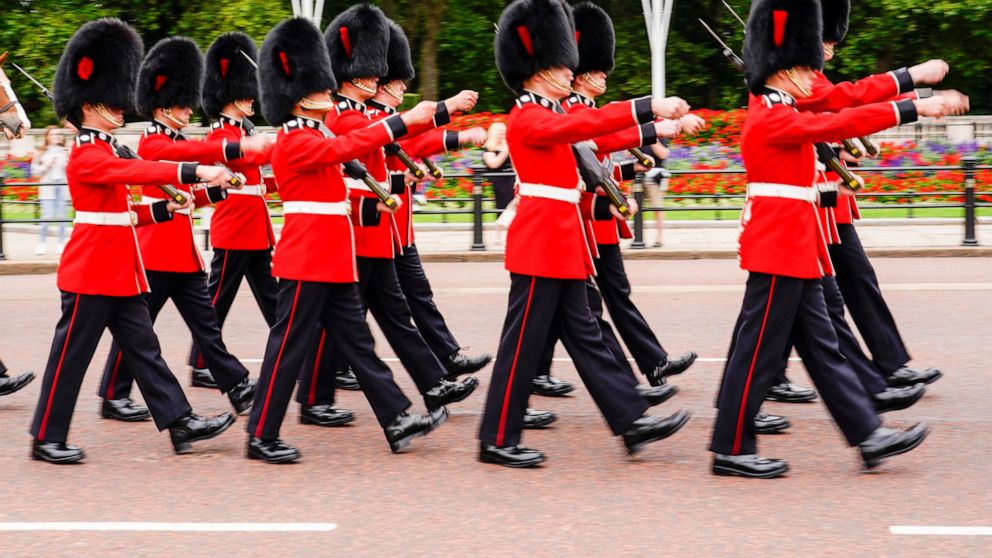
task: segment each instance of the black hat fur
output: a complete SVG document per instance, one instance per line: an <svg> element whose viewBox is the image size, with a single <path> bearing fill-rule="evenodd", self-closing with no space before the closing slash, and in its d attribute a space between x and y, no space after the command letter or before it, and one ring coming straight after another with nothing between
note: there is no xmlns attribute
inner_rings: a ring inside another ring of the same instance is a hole
<svg viewBox="0 0 992 558"><path fill-rule="evenodd" d="M796 67L808 67L822 70L824 59L822 40L822 17L819 0L754 0L747 23L744 51L747 84L751 92L759 94L769 76L780 70ZM787 13L780 47L775 45L775 12Z"/></svg>
<svg viewBox="0 0 992 558"><path fill-rule="evenodd" d="M290 119L295 105L302 98L312 93L338 88L332 72L326 46L323 36L310 20L303 18L289 18L276 25L267 35L263 42L258 58L259 68L260 101L263 115L270 124L279 125Z"/></svg>
<svg viewBox="0 0 992 558"><path fill-rule="evenodd" d="M258 90L257 69L240 53L243 52L253 60L258 59L256 46L253 40L242 32L231 32L220 35L208 49L205 59L205 76L202 94L202 108L209 118L218 118L223 107L235 101L258 98Z"/></svg>
<svg viewBox="0 0 992 558"><path fill-rule="evenodd" d="M615 63L615 33L613 23L609 15L600 7L589 2L576 5L573 10L573 16L578 37L579 65L574 72L578 75L591 71L602 71L608 74L613 70Z"/></svg>
<svg viewBox="0 0 992 558"><path fill-rule="evenodd" d="M172 37L161 40L152 47L147 54L139 72L136 100L138 113L151 119L153 110L158 108L181 107L196 107L200 104L204 62L202 54L194 41L184 37Z"/></svg>
<svg viewBox="0 0 992 558"><path fill-rule="evenodd" d="M415 71L413 66L409 42L403 29L393 21L389 20L389 42L387 58L388 70L379 83L384 84L394 80L409 81L415 77Z"/></svg>
<svg viewBox="0 0 992 558"><path fill-rule="evenodd" d="M544 69L564 66L574 70L579 64L579 53L575 38L575 30L569 6L560 0L517 0L505 8L500 19L494 47L497 67L506 85L517 94L522 90L523 82ZM528 51L522 36L529 36L532 53ZM526 29L526 35L522 32L521 28Z"/></svg>
<svg viewBox="0 0 992 558"><path fill-rule="evenodd" d="M115 18L107 18L86 23L78 29L69 41L58 63L54 84L56 114L79 127L82 119L82 106L87 103L132 111L134 106L135 85L141 63L143 44L141 38L130 26Z"/></svg>
<svg viewBox="0 0 992 558"><path fill-rule="evenodd" d="M334 74L339 83L357 78L385 76L388 70L388 47L390 38L389 21L379 8L368 4L358 4L339 14L328 26L325 31L325 38Z"/></svg>
<svg viewBox="0 0 992 558"><path fill-rule="evenodd" d="M847 34L848 30L850 11L851 7L850 0L821 0L821 4L823 17L823 38L824 42L830 42L839 43L843 41Z"/></svg>

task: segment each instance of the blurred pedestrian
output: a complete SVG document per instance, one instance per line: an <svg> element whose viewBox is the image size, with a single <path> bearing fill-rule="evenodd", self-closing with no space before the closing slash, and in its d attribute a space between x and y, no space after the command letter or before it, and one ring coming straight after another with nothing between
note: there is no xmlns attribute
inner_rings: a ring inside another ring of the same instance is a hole
<svg viewBox="0 0 992 558"><path fill-rule="evenodd" d="M39 178L41 184L38 188L38 199L41 204L41 219L66 219L69 195L66 179L66 169L69 153L65 145L64 130L57 126L51 125L46 128L44 147L36 153L32 161L31 175ZM36 255L45 255L47 248L48 222L41 222L39 229L39 242L35 251ZM57 223L58 233L57 254L61 254L66 238L66 223Z"/></svg>
<svg viewBox="0 0 992 558"><path fill-rule="evenodd" d="M484 145L483 162L490 171L497 173L514 173L491 177L497 209L504 210L505 218L500 218L497 222L497 245L502 244L502 236L509 224L516 206L515 197L515 189L516 177L509 155L509 150L506 139L506 125L501 122L492 123L487 132L487 139Z"/></svg>
<svg viewBox="0 0 992 558"><path fill-rule="evenodd" d="M650 149L645 151L647 155L653 158L656 165L650 169L645 169L644 193L648 202L647 207L660 209L663 205L664 195L668 190L671 173L664 167L670 152L665 139L650 146ZM663 242L664 212L656 209L655 214L655 224L656 234L653 247L661 247Z"/></svg>

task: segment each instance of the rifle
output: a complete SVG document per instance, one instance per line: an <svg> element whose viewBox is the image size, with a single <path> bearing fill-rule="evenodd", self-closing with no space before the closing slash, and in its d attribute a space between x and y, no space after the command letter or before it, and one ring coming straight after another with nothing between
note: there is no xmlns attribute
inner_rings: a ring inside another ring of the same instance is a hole
<svg viewBox="0 0 992 558"><path fill-rule="evenodd" d="M407 167L413 176L419 179L424 178L425 174L423 170L418 166L402 148L398 143L394 142L383 146L386 153L397 157L403 165Z"/></svg>
<svg viewBox="0 0 992 558"><path fill-rule="evenodd" d="M620 191L617 183L610 174L600 163L593 151L587 145L572 145L580 175L590 190L594 190L598 186L604 189L612 205L616 207L621 216L629 217L632 213L625 197Z"/></svg>
<svg viewBox="0 0 992 558"><path fill-rule="evenodd" d="M832 150L824 143L819 143L815 145L818 158L826 167L838 174L845 186L854 191L861 189L861 184L850 170L841 163ZM698 20L703 26L719 44L723 49L722 53L739 71L744 72L744 64L742 59L701 19Z"/></svg>
<svg viewBox="0 0 992 558"><path fill-rule="evenodd" d="M157 185L173 202L180 204L187 204L188 198L183 191L181 192L172 185ZM12 63L13 66L32 82L39 87L48 100L53 103L55 102L55 94L37 80L21 67L16 64ZM122 145L117 145L118 154L125 159L137 159L139 158L129 147ZM233 180L237 180L236 176Z"/></svg>
<svg viewBox="0 0 992 558"><path fill-rule="evenodd" d="M650 169L654 167L655 163L654 159L646 155L641 149L637 148L632 148L627 151L635 157L642 166Z"/></svg>
<svg viewBox="0 0 992 558"><path fill-rule="evenodd" d="M873 157L878 155L879 149L877 145L868 137L863 136L858 139L864 146L869 155ZM844 147L853 157L860 158L865 154L860 149L850 138L842 141ZM721 0L722 4L746 30L746 23L737 13L735 9L726 2L726 0Z"/></svg>

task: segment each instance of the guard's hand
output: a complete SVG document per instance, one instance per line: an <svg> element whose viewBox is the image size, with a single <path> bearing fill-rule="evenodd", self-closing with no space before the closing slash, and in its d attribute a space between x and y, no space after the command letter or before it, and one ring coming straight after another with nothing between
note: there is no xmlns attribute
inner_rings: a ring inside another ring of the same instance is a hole
<svg viewBox="0 0 992 558"><path fill-rule="evenodd" d="M846 150L840 150L840 160L849 163L856 163L860 162L860 158L854 156Z"/></svg>
<svg viewBox="0 0 992 558"><path fill-rule="evenodd" d="M458 140L461 145L481 146L486 142L487 138L486 130L481 127L474 127L469 129L460 131L458 133Z"/></svg>
<svg viewBox="0 0 992 558"><path fill-rule="evenodd" d="M951 101L946 97L938 95L928 98L915 100L914 102L918 115L924 117L932 117L939 118L950 114L951 110Z"/></svg>
<svg viewBox="0 0 992 558"><path fill-rule="evenodd" d="M656 117L666 119L678 119L687 114L690 109L690 105L684 100L678 97L670 97L662 99L652 99L651 104L652 112Z"/></svg>
<svg viewBox="0 0 992 558"><path fill-rule="evenodd" d="M456 95L445 100L444 102L449 114L453 114L456 112L467 112L472 110L478 102L479 96L478 92L470 90L463 90Z"/></svg>
<svg viewBox="0 0 992 558"><path fill-rule="evenodd" d="M686 135L694 135L706 128L707 124L704 119L694 114L687 114L680 118L682 133Z"/></svg>
<svg viewBox="0 0 992 558"><path fill-rule="evenodd" d="M924 63L913 66L908 69L910 75L915 85L926 84L936 84L943 80L949 71L949 65L944 60L938 59L931 59Z"/></svg>
<svg viewBox="0 0 992 558"><path fill-rule="evenodd" d="M424 124L432 121L436 112L437 107L437 103L432 101L422 101L408 111L401 113L401 118L406 126L412 126Z"/></svg>
<svg viewBox="0 0 992 558"><path fill-rule="evenodd" d="M654 123L656 135L660 138L673 138L679 135L682 130L682 124L681 120L676 120L666 119Z"/></svg>
<svg viewBox="0 0 992 558"><path fill-rule="evenodd" d="M184 209L188 209L192 208L193 198L191 194L183 192L186 199L185 203L181 204L174 201L170 199L167 203L167 210L171 213Z"/></svg>
<svg viewBox="0 0 992 558"><path fill-rule="evenodd" d="M391 208L379 201L376 206L377 210L381 213L393 214L401 208L403 203L401 199L396 195L392 195L391 197L396 203L396 208Z"/></svg>
<svg viewBox="0 0 992 558"><path fill-rule="evenodd" d="M961 115L970 111L970 100L968 96L963 94L956 90L939 90L934 92L935 94L947 98L951 105L950 110L951 110L950 115Z"/></svg>
<svg viewBox="0 0 992 558"><path fill-rule="evenodd" d="M639 206L636 200L632 197L627 197L627 203L631 211L631 216L636 215L639 211Z"/></svg>
<svg viewBox="0 0 992 558"><path fill-rule="evenodd" d="M235 176L227 167L207 165L198 165L196 168L196 177L209 186L223 186L231 180Z"/></svg>
<svg viewBox="0 0 992 558"><path fill-rule="evenodd" d="M240 147L242 152L260 152L264 151L270 147L275 143L275 139L271 134L263 133L258 135L246 137L240 140Z"/></svg>

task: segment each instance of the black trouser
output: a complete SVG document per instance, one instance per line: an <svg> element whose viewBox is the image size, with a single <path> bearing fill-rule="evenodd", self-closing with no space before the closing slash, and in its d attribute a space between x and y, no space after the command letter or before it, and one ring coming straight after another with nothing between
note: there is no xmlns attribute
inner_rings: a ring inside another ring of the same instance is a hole
<svg viewBox="0 0 992 558"><path fill-rule="evenodd" d="M204 357L220 390L225 393L235 387L248 376L248 372L238 359L228 352L222 338L218 320L206 289L205 276L202 272L184 273L146 271L150 292L145 295L149 314L153 323L168 300L172 300L190 330L194 342L202 349ZM121 399L129 396L133 378L132 367L120 350L115 337L105 368L98 395L106 399Z"/></svg>
<svg viewBox="0 0 992 558"><path fill-rule="evenodd" d="M405 247L402 255L397 255L394 261L400 286L410 309L414 323L428 345L439 359L444 359L457 352L460 348L444 319L434 302L432 289L424 271L416 245Z"/></svg>
<svg viewBox="0 0 992 558"><path fill-rule="evenodd" d="M305 358L313 346L313 334L318 325L326 329L326 336L350 363L380 425L386 426L410 406L410 402L395 383L391 371L375 354L373 338L363 315L356 285L352 283L323 283L280 280L279 287L276 323L270 331L255 400L248 425L250 435L267 440L278 439L281 424Z"/></svg>
<svg viewBox="0 0 992 558"><path fill-rule="evenodd" d="M590 279L585 282L587 298L592 314L600 328L607 348L616 359L618 364L633 377L634 373L628 361L621 345L611 325L603 316L603 302L597 287ZM548 340L544 348L541 358L541 363L537 371L538 375L548 375L553 362L554 349L561 336L560 324L553 320L549 331Z"/></svg>
<svg viewBox="0 0 992 558"><path fill-rule="evenodd" d="M821 279L802 279L751 272L748 279L740 317L740 326L732 342L734 347L727 366L718 398L718 410L710 450L716 453L734 455L752 454L756 452L756 439L754 419L780 367L784 351L791 338L833 418L851 445L860 443L881 424L862 385L839 349L837 337L826 308Z"/></svg>
<svg viewBox="0 0 992 558"><path fill-rule="evenodd" d="M411 312L400 286L393 259L358 257L359 287L362 303L372 314L390 345L422 394L436 386L445 375L446 370L412 322ZM343 353L336 350L336 345L330 336L318 332L315 339L324 343L315 343L300 372L300 388L297 394L297 401L304 405L333 404L334 380L337 371L345 369L351 364Z"/></svg>
<svg viewBox="0 0 992 558"><path fill-rule="evenodd" d="M562 340L583 381L615 435L623 434L647 409L649 404L636 392L636 381L632 375L622 369L614 355L605 346L603 335L590 310L586 288L582 280L566 280L511 274L511 286L507 311L479 435L481 441L501 446L519 444L531 384L546 345L552 321L556 320L560 324Z"/></svg>
<svg viewBox="0 0 992 558"><path fill-rule="evenodd" d="M135 368L135 378L158 428L162 430L192 410L178 382L163 360L158 339L154 332L146 303L141 296L125 297L97 296L63 292L61 296L63 314L56 327L52 347L42 383L39 401L30 432L37 439L52 442L62 442L66 440L72 415L84 375L102 336L104 329L109 328L115 340Z"/></svg>
<svg viewBox="0 0 992 558"><path fill-rule="evenodd" d="M668 354L661 345L648 323L631 299L631 287L625 271L620 245L603 245L598 245L599 257L594 261L597 272L595 279L612 321L641 372L646 375L653 371L661 362L667 360Z"/></svg>
<svg viewBox="0 0 992 558"><path fill-rule="evenodd" d="M216 313L219 325L223 326L243 279L246 278L263 317L270 329L275 322L276 299L278 288L277 283L271 273L271 249L259 250L227 250L214 248L208 285L208 293ZM201 369L206 367L206 362L194 341L188 362L191 367Z"/></svg>
<svg viewBox="0 0 992 558"><path fill-rule="evenodd" d="M875 271L864 250L854 225L841 223L838 227L841 243L830 247L830 253L836 272L837 282L852 318L863 338L877 368L887 375L899 369L911 360L892 315L881 292Z"/></svg>

